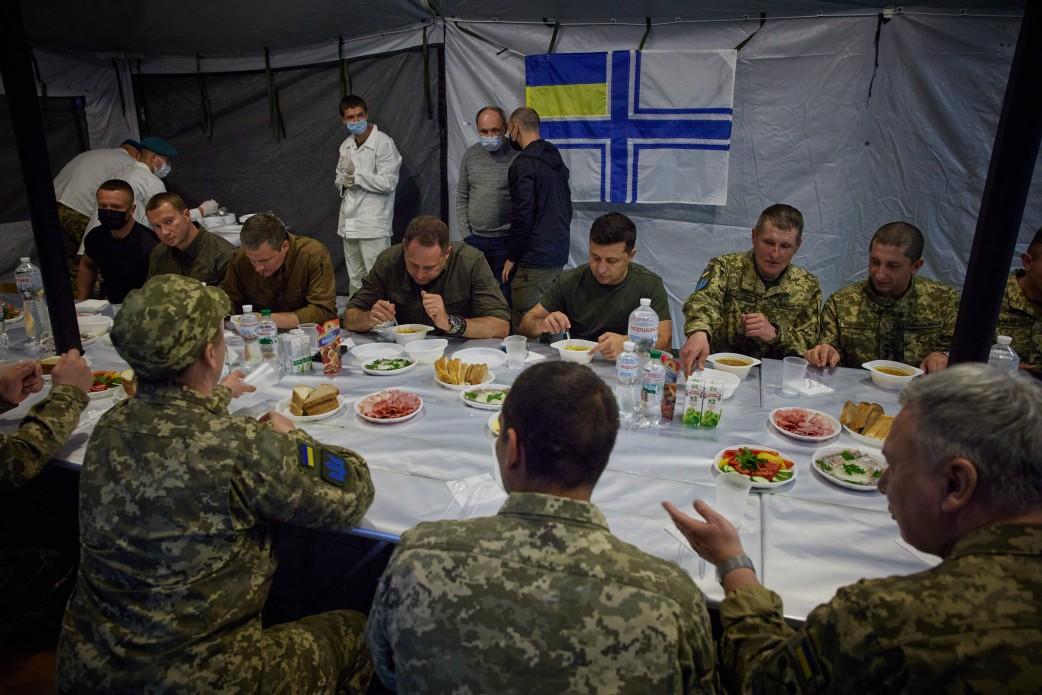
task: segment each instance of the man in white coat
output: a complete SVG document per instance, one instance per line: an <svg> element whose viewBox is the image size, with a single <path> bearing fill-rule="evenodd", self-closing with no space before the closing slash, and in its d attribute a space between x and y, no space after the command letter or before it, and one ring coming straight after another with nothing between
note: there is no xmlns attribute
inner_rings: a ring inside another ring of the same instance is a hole
<svg viewBox="0 0 1042 695"><path fill-rule="evenodd" d="M402 159L391 137L381 131L367 120L368 111L365 101L356 95L347 95L341 99L338 109L349 134L339 148L340 157L336 168L335 181L341 200L338 222L338 233L342 238L351 294L357 291L380 252L390 246L395 194Z"/></svg>

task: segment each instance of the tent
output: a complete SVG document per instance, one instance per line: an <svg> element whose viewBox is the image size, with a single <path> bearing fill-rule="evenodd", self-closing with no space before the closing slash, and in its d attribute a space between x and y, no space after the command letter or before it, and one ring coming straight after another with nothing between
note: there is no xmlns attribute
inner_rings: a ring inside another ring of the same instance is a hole
<svg viewBox="0 0 1042 695"><path fill-rule="evenodd" d="M571 260L584 262L589 223L605 210L622 210L638 223L638 261L664 276L678 333L683 302L710 256L748 248L749 230L762 207L784 201L802 209L808 224L796 262L818 275L825 295L866 275L867 240L879 225L897 219L915 222L927 236L925 275L962 286L1024 2L919 3L903 7L845 0L716 3L652 2L575 3L402 0L345 3L326 0L300 4L227 2L75 3L57 0L22 6L48 120L50 159L53 172L84 146L105 147L146 132L168 138L182 151L166 183L191 201L213 196L236 213L275 210L291 227L327 242L346 286L335 228L337 199L331 182L337 147L344 134L334 109L345 85L370 101L371 119L395 138L405 160L395 219L396 235L417 212L441 215L455 229L455 183L463 150L477 139L472 123L478 107L494 102L509 110L523 102L525 54L621 49L672 50L739 47L727 205L577 204L572 226ZM8 273L31 245L5 106L0 109L0 232L0 274ZM1042 222L1042 177L1034 176L1019 235L1021 249Z"/></svg>

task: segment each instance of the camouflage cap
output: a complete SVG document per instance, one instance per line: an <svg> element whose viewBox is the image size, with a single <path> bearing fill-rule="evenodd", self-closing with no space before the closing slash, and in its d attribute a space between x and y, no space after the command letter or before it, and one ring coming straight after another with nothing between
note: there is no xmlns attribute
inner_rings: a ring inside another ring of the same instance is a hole
<svg viewBox="0 0 1042 695"><path fill-rule="evenodd" d="M197 280L182 275L164 274L152 277L140 289L129 292L115 318L111 333L112 342L119 354L134 370L136 375L148 380L160 380L175 375L189 366L202 355L206 345L213 337L220 321L230 311L230 300L220 288L206 286Z"/></svg>

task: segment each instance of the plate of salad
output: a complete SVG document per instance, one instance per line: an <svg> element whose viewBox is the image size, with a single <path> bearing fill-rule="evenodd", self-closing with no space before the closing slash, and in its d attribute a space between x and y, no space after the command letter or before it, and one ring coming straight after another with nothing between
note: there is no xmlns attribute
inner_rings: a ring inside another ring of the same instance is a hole
<svg viewBox="0 0 1042 695"><path fill-rule="evenodd" d="M416 362L404 356L390 357L378 358L362 363L362 369L366 374L382 376L387 376L404 373L411 370L416 366Z"/></svg>
<svg viewBox="0 0 1042 695"><path fill-rule="evenodd" d="M755 445L739 445L728 447L720 451L714 459L714 474L729 472L736 472L751 478L752 487L758 489L770 489L783 486L791 482L796 478L798 469L794 461L773 448Z"/></svg>
<svg viewBox="0 0 1042 695"><path fill-rule="evenodd" d="M22 310L9 303L0 300L0 309L3 313L3 319L8 326L20 324L24 318L24 314Z"/></svg>
<svg viewBox="0 0 1042 695"><path fill-rule="evenodd" d="M509 391L509 387L504 385L498 385L493 383L484 386L461 392L460 397L466 405L475 408L487 410L499 410L501 409L506 396Z"/></svg>
<svg viewBox="0 0 1042 695"><path fill-rule="evenodd" d="M878 492L878 481L888 466L879 452L866 448L831 446L817 450L812 457L812 468L828 482L843 488L865 492Z"/></svg>
<svg viewBox="0 0 1042 695"><path fill-rule="evenodd" d="M91 399L95 399L111 397L122 385L122 377L120 372L116 371L93 371L94 381L88 394Z"/></svg>

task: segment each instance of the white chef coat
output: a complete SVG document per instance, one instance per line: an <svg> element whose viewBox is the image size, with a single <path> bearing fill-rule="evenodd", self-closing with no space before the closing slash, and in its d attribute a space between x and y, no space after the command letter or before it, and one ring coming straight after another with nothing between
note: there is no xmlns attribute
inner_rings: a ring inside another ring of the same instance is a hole
<svg viewBox="0 0 1042 695"><path fill-rule="evenodd" d="M117 178L116 174L135 161L123 148L106 148L87 151L79 154L63 167L53 181L57 201L62 204L88 217L92 216L96 210L96 193L100 185L106 180Z"/></svg>
<svg viewBox="0 0 1042 695"><path fill-rule="evenodd" d="M372 238L391 236L395 194L402 159L391 137L380 132L374 124L369 135L360 148L351 134L339 147L341 158L349 157L354 166L354 188L342 188L337 183L337 189L342 198L338 221L338 234L345 239Z"/></svg>

